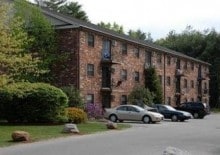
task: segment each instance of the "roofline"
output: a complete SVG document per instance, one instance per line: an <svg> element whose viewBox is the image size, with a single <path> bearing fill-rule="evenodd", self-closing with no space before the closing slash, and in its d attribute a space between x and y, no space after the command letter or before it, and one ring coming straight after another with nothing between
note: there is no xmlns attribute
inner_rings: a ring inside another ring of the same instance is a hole
<svg viewBox="0 0 220 155"><path fill-rule="evenodd" d="M57 19L61 20L70 24L72 24L73 25L59 26L54 28L57 29L63 29L80 28L84 28L97 32L110 36L115 38L119 38L119 39L128 41L145 47L151 48L155 50L155 49L161 52L165 53L179 57L192 60L193 61L207 65L211 66L210 65L212 64L203 61L186 55L176 51L151 43L145 42L144 41L132 38L127 35L123 34L120 34L114 31L107 29L104 28L91 23L86 22L69 16L60 13L54 12L56 11L49 10L46 8L41 8L42 12ZM77 21L77 25L76 23Z"/></svg>

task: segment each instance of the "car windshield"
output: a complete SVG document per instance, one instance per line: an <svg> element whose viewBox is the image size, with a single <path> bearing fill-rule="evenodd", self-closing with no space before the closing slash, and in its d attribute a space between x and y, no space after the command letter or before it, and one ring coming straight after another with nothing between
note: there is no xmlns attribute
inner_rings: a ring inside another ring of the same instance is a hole
<svg viewBox="0 0 220 155"><path fill-rule="evenodd" d="M173 108L173 107L165 105L165 106L168 110L175 111L177 110Z"/></svg>

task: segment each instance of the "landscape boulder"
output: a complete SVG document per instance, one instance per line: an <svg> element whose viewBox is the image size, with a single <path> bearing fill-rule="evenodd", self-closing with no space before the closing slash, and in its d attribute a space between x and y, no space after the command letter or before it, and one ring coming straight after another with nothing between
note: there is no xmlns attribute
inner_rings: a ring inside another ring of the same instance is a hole
<svg viewBox="0 0 220 155"><path fill-rule="evenodd" d="M113 122L109 121L106 123L107 130L108 129L117 129L117 124Z"/></svg>
<svg viewBox="0 0 220 155"><path fill-rule="evenodd" d="M11 136L14 142L15 140L15 142L22 141L30 141L30 134L28 132L24 131L14 131Z"/></svg>
<svg viewBox="0 0 220 155"><path fill-rule="evenodd" d="M65 124L62 132L65 133L79 133L79 131L76 124L68 123L69 124Z"/></svg>

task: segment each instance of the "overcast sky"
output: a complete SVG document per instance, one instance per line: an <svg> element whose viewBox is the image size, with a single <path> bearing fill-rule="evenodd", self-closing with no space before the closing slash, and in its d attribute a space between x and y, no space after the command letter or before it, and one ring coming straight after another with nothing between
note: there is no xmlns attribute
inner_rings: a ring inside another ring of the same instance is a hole
<svg viewBox="0 0 220 155"><path fill-rule="evenodd" d="M82 9L86 12L91 22L95 24L100 22L100 21L113 23L114 21L118 24L123 26L126 32L130 29L135 30L140 29L144 32L150 32L154 40L166 37L169 31L174 30L178 33L184 30L187 25L191 25L194 29L199 30L203 30L209 28L215 28L219 33L220 29L220 0L73 0L82 5Z"/></svg>

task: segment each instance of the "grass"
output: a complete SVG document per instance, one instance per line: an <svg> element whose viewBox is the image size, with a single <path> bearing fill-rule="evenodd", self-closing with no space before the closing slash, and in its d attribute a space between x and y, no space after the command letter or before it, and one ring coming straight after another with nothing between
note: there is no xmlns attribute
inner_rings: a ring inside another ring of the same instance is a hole
<svg viewBox="0 0 220 155"><path fill-rule="evenodd" d="M12 140L11 135L13 131L18 130L26 131L30 133L31 137L31 139L33 142L43 140L60 137L69 136L74 135L72 134L66 134L61 132L64 126L65 125L11 125L3 124L5 125L0 125L0 147L7 146L11 145L18 144L18 142L12 142ZM83 124L78 124L77 126L80 132L80 134L91 134L93 133L106 131L108 130L104 122L97 122L93 121L95 122L90 122ZM119 130L122 129L130 127L128 126L130 125L122 124L118 124L118 128Z"/></svg>
<svg viewBox="0 0 220 155"><path fill-rule="evenodd" d="M220 108L212 108L211 111L215 113L220 113Z"/></svg>

